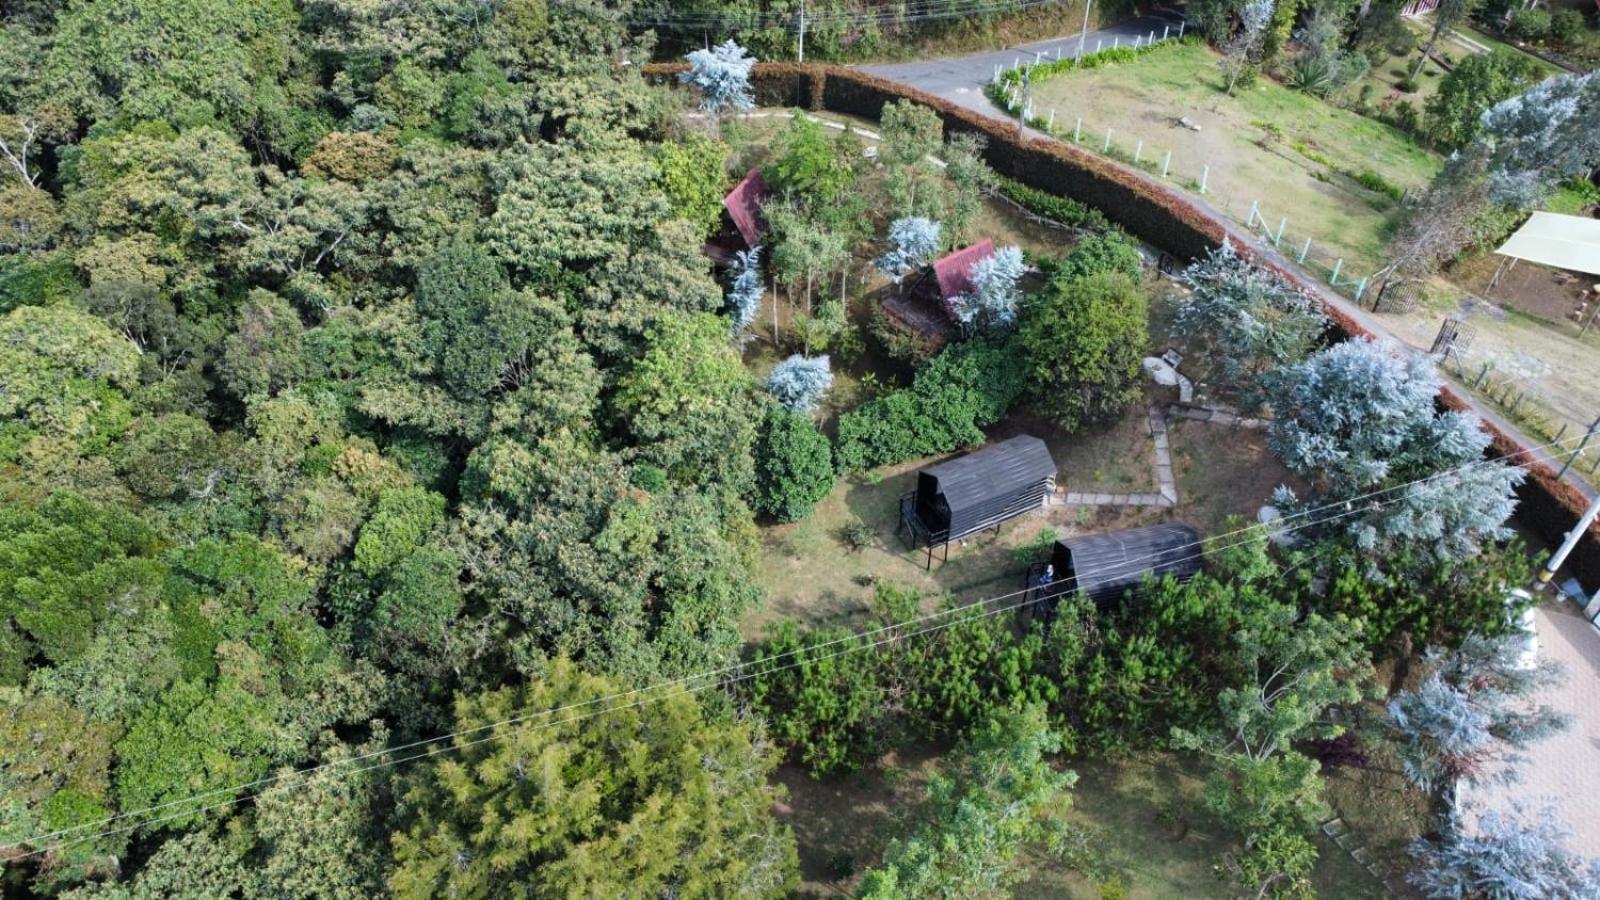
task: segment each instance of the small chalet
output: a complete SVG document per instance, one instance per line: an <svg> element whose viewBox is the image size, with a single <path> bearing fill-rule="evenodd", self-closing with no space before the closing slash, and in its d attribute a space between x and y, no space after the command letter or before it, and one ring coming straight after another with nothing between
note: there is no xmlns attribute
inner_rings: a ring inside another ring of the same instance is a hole
<svg viewBox="0 0 1600 900"><path fill-rule="evenodd" d="M1170 575L1183 582L1202 571L1202 555L1199 532L1183 523L1167 523L1123 531L1066 538L1056 542L1049 563L1035 563L1027 573L1028 604L1035 617L1052 621L1060 598L1081 591L1102 610L1113 606L1127 598L1137 598L1147 575L1159 578Z"/></svg>
<svg viewBox="0 0 1600 900"><path fill-rule="evenodd" d="M975 265L995 252L993 240L987 239L950 253L938 259L920 273L908 288L885 301L884 308L894 318L911 331L938 346L957 334L956 320L948 302L954 297L972 292L972 270Z"/></svg>
<svg viewBox="0 0 1600 900"><path fill-rule="evenodd" d="M900 529L908 532L913 549L927 548L927 567L930 568L934 546L942 547L947 560L949 543L993 526L997 533L1003 522L1042 507L1054 489L1056 466L1043 440L1023 434L919 471L915 489L900 497Z"/></svg>
<svg viewBox="0 0 1600 900"><path fill-rule="evenodd" d="M758 168L752 168L740 182L725 196L722 226L706 245L706 252L718 265L729 265L735 252L751 249L761 244L765 226L761 208L772 193Z"/></svg>

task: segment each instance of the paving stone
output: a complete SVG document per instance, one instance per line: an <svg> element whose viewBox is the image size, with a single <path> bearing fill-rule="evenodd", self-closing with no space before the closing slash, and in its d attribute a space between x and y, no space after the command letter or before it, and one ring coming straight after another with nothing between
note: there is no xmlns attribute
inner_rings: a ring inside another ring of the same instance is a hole
<svg viewBox="0 0 1600 900"><path fill-rule="evenodd" d="M1347 833L1350 829L1340 818L1334 818L1322 824L1321 829L1324 833L1330 837L1335 837L1341 834Z"/></svg>
<svg viewBox="0 0 1600 900"><path fill-rule="evenodd" d="M1359 841L1353 833L1348 831L1334 838L1336 844L1342 849L1348 851Z"/></svg>
<svg viewBox="0 0 1600 900"><path fill-rule="evenodd" d="M1369 848L1363 846L1351 851L1351 857L1364 866L1368 866L1372 864L1373 859Z"/></svg>

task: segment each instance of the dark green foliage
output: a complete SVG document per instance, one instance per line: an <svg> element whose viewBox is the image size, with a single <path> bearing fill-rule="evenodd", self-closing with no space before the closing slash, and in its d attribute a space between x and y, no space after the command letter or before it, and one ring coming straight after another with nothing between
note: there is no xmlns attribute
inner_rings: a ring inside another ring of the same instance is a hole
<svg viewBox="0 0 1600 900"><path fill-rule="evenodd" d="M1067 431L1114 421L1126 406L1140 395L1140 366L1148 339L1146 293L1122 272L1112 271L1080 278L1057 275L1043 293L1034 297L1024 308L1018 338L1034 406ZM1092 260L1115 259L1115 252Z"/></svg>
<svg viewBox="0 0 1600 900"><path fill-rule="evenodd" d="M49 255L11 254L0 256L0 315L18 306L30 304L43 305L71 300L80 290L70 255L65 253L54 253Z"/></svg>
<svg viewBox="0 0 1600 900"><path fill-rule="evenodd" d="M1064 258L1048 267L1052 279L1070 281L1107 273L1119 273L1136 281L1142 276L1143 258L1136 244L1121 230L1109 229L1102 233L1085 236Z"/></svg>
<svg viewBox="0 0 1600 900"><path fill-rule="evenodd" d="M974 445L985 440L981 428L1000 419L1020 397L1025 383L1014 340L978 339L948 347L919 371L911 387L891 392L840 417L836 453L838 468L846 472L858 471Z"/></svg>
<svg viewBox="0 0 1600 900"><path fill-rule="evenodd" d="M1455 148L1466 146L1478 134L1480 117L1492 106L1517 94L1537 80L1539 73L1538 64L1528 56L1508 49L1503 49L1492 53L1468 54L1441 80L1438 92L1429 99L1426 108L1428 138L1441 146Z"/></svg>
<svg viewBox="0 0 1600 900"><path fill-rule="evenodd" d="M835 143L824 130L822 125L802 113L792 117L773 145L773 157L763 169L764 178L774 190L791 192L810 206L820 206L840 197L853 181L852 160L836 150Z"/></svg>
<svg viewBox="0 0 1600 900"><path fill-rule="evenodd" d="M795 413L776 405L770 405L755 450L756 478L756 510L782 521L794 521L805 517L814 505L831 491L834 481L831 445L808 416Z"/></svg>
<svg viewBox="0 0 1600 900"><path fill-rule="evenodd" d="M750 686L751 701L769 723L773 736L816 775L854 770L871 758L886 738L881 726L884 701L879 673L880 659L867 640L841 629L813 629L802 632L794 621L785 621L758 647L751 663L757 673Z"/></svg>
<svg viewBox="0 0 1600 900"><path fill-rule="evenodd" d="M1028 211L1068 226L1098 231L1110 228L1109 222L1099 210L1069 198L1037 189L1003 176L996 176L996 187L1000 193L1017 203Z"/></svg>

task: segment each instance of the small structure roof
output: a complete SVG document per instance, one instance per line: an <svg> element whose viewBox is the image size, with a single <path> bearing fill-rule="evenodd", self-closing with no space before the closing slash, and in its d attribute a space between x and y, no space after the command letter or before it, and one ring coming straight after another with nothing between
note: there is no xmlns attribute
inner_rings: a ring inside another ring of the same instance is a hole
<svg viewBox="0 0 1600 900"><path fill-rule="evenodd" d="M1573 216L1540 211L1533 214L1496 252L1503 255L1543 265L1600 276L1600 219Z"/></svg>
<svg viewBox="0 0 1600 900"><path fill-rule="evenodd" d="M953 518L963 510L986 502L998 496L1008 495L1055 476L1056 466L1044 441L1030 435L1020 435L957 458L923 469L922 474L936 480L939 492L948 504Z"/></svg>
<svg viewBox="0 0 1600 900"><path fill-rule="evenodd" d="M1196 575L1202 568L1198 531L1183 523L1166 523L1117 532L1066 538L1057 543L1069 552L1073 586L1098 603L1116 600L1125 590L1138 587L1147 573L1159 578L1170 574L1182 579Z"/></svg>
<svg viewBox="0 0 1600 900"><path fill-rule="evenodd" d="M746 175L725 197L724 206L735 228L748 247L759 245L764 225L761 208L771 191L758 168L752 168Z"/></svg>
<svg viewBox="0 0 1600 900"><path fill-rule="evenodd" d="M946 300L962 294L970 293L973 288L971 274L973 266L994 253L995 248L992 239L987 239L948 254L932 263L941 298Z"/></svg>

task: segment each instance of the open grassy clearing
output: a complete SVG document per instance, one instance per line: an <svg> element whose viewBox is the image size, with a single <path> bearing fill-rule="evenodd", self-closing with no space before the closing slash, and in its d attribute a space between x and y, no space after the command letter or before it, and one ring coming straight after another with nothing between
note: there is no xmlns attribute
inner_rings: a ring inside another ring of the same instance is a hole
<svg viewBox="0 0 1600 900"><path fill-rule="evenodd" d="M1205 762L1189 755L1155 753L1128 760L1076 759L1063 763L1080 776L1071 793L1070 821L1089 830L1100 856L1133 900L1238 896L1241 892L1215 870L1234 843L1205 808L1203 794ZM778 775L791 795L779 812L795 833L799 846L802 875L801 896L847 896L858 882L860 872L877 864L890 839L904 830L941 758L941 748L923 747L884 755L878 764L854 775L818 780L794 766L783 766ZM1358 899L1388 897L1383 885L1330 840L1318 837L1319 861L1311 877L1319 896ZM1047 858L1030 859L1032 878L1012 889L1018 898L1100 898L1102 885ZM1379 806L1361 821L1379 824L1406 820L1388 795L1373 795Z"/></svg>
<svg viewBox="0 0 1600 900"><path fill-rule="evenodd" d="M1126 154L1142 139L1144 160L1159 160L1169 148L1172 152L1172 179L1186 184L1197 179L1202 165L1209 166L1207 200L1243 221L1253 201L1261 201L1267 220L1275 226L1280 216L1289 216L1288 234L1298 243L1309 233L1319 258L1345 258L1346 272L1358 276L1381 266L1385 214L1392 202L1356 183L1352 176L1368 170L1403 188L1424 186L1440 168L1440 159L1394 128L1264 79L1230 97L1224 95L1215 51L1200 45L1173 45L1130 63L1065 74L1035 87L1035 111L1043 116L1055 109L1057 125L1070 129L1082 115L1084 143L1101 148L1107 127L1113 129L1113 144ZM1196 132L1177 124L1184 115L1201 127Z"/></svg>

